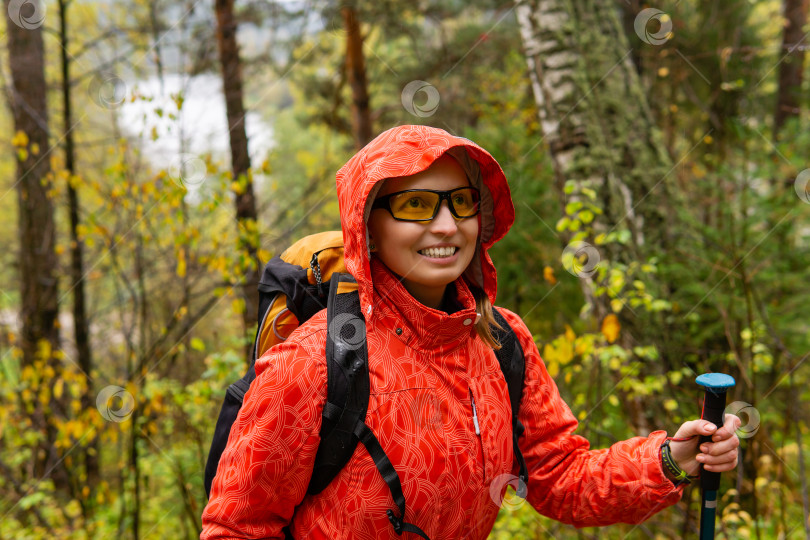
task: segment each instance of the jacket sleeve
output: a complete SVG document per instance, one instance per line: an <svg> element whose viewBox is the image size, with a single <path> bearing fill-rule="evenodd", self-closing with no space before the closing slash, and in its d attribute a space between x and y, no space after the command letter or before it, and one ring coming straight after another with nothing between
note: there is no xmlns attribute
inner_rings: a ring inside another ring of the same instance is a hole
<svg viewBox="0 0 810 540"><path fill-rule="evenodd" d="M256 364L257 377L252 383L231 431L212 484L210 499L203 513L201 540L232 538L285 538L282 529L289 524L296 506L304 499L312 471L318 445L322 411L326 396L326 370L324 352L325 328L317 332L300 332L316 321L310 320L306 326L300 327L286 342L271 349Z"/></svg>
<svg viewBox="0 0 810 540"><path fill-rule="evenodd" d="M684 487L676 487L664 474L660 464L659 448L667 436L665 431L655 431L647 437L637 437L615 443L607 449L589 450L588 440L574 434L578 423L566 403L562 400L555 383L548 373L529 330L518 316L504 309L500 309L518 336L525 354L526 363L525 384L518 418L526 429L518 442L528 468L527 500L538 512L553 519L579 527L607 525L620 522L640 523L655 513L679 501Z"/></svg>

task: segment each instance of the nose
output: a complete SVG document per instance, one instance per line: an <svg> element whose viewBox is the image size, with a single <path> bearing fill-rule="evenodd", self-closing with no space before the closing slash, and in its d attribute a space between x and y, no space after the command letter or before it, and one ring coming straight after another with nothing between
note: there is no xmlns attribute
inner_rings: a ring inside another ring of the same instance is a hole
<svg viewBox="0 0 810 540"><path fill-rule="evenodd" d="M455 218L450 211L449 206L447 201L442 201L438 212L435 218L430 223L430 230L435 233L447 236L454 234L458 229L458 225Z"/></svg>

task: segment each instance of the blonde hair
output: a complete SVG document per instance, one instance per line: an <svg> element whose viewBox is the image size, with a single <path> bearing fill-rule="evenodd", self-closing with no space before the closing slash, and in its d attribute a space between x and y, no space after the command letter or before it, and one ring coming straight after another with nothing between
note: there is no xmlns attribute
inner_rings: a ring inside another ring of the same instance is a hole
<svg viewBox="0 0 810 540"><path fill-rule="evenodd" d="M475 325L475 329L479 337L483 342L494 350L499 350L501 346L496 337L492 328L503 329L498 323L494 317L492 305L488 296L483 289L471 285L470 288L475 299L476 307L476 312L481 315Z"/></svg>

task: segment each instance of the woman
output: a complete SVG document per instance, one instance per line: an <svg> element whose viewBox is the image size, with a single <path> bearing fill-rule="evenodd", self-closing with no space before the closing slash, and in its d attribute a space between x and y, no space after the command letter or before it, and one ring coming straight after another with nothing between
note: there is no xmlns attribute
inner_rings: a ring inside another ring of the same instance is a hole
<svg viewBox="0 0 810 540"><path fill-rule="evenodd" d="M498 347L490 330L497 275L487 250L509 230L515 215L504 173L492 157L474 143L428 126L400 126L386 131L359 152L338 172L337 179L347 269L357 280L366 325L371 392L366 420L399 474L407 503L406 521L420 527L431 539L486 538L494 524L506 479L516 472L512 448L511 415L507 387L492 349ZM316 452L326 391L325 343L326 318L324 310L297 329L286 342L271 349L256 363L256 374L222 456L203 519L202 538L283 538L286 526L294 538L397 538L385 511L395 508L389 490L365 448L359 444L348 464L320 495L306 495ZM681 499L682 483L662 465L661 452L668 435L661 431L614 444L608 449L589 451L586 439L573 434L578 424L548 374L528 329L517 314L498 308L516 333L526 356L526 377L518 419L525 429L518 442L529 469L526 500L540 513L581 527L642 520ZM682 424L669 446L676 466L693 476L702 462L711 471L726 471L736 467L738 440L734 432L738 418L729 415L721 430L700 419ZM696 435L713 435L713 441L698 449Z"/></svg>

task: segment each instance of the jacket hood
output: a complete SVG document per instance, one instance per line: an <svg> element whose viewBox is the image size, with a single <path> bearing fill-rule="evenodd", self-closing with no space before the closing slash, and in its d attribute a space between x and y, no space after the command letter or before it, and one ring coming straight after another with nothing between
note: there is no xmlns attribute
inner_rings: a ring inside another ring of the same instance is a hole
<svg viewBox="0 0 810 540"><path fill-rule="evenodd" d="M504 236L514 222L514 209L506 179L501 167L489 153L471 141L434 127L417 125L405 125L392 128L379 135L350 159L337 173L337 192L339 202L346 268L358 282L362 309L367 317L372 311L373 286L366 224L372 202L385 179L413 175L426 169L443 154L448 153L461 164L473 186L478 187L481 193L481 200L479 244L475 256L465 272L466 279L484 290L494 306L497 288L495 269L487 250Z"/></svg>

